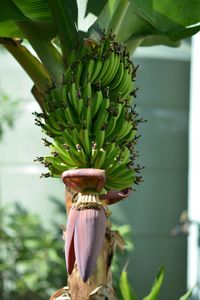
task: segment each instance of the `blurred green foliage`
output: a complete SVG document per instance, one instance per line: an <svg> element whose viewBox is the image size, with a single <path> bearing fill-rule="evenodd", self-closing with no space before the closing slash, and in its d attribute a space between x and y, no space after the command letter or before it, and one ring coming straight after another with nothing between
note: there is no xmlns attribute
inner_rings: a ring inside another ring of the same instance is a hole
<svg viewBox="0 0 200 300"><path fill-rule="evenodd" d="M6 207L0 207L0 300L9 300L13 298L16 300L46 300L56 290L66 285L67 280L64 253L63 249L64 245L62 238L62 230L53 219L49 229L45 227L44 223L38 215L30 213L18 204ZM131 231L131 227L127 225L119 226L113 225L113 230L117 230L125 241L126 245L123 252L118 249L114 257L112 266L114 277L114 281L119 294L118 284L121 271L126 263L129 252L133 250ZM56 205L56 209L58 213L65 213L65 207L62 202L52 197L51 199Z"/></svg>
<svg viewBox="0 0 200 300"><path fill-rule="evenodd" d="M20 109L20 105L18 100L14 99L1 91L0 92L0 140L2 139L3 133L6 127L13 127L15 119L19 113Z"/></svg>
<svg viewBox="0 0 200 300"><path fill-rule="evenodd" d="M117 292L120 296L119 285L119 279L121 272L125 265L127 265L129 256L130 254L134 249L133 241L132 230L130 225L126 224L119 226L115 224L112 224L112 230L115 230L119 232L119 234L123 239L125 243L125 246L123 250L122 250L117 247L112 261L112 266L113 282Z"/></svg>
<svg viewBox="0 0 200 300"><path fill-rule="evenodd" d="M57 289L66 285L66 270L64 256L62 234L62 230L60 229L59 233L55 230L46 229L38 215L28 213L25 209L18 205L13 206L15 207L0 208L0 299L4 300L8 300L12 299L19 300L27 299L32 300L45 300Z"/></svg>
<svg viewBox="0 0 200 300"><path fill-rule="evenodd" d="M50 227L46 228L44 223L38 215L30 213L18 204L0 208L0 300L7 300L13 299L18 300L46 300L56 290L66 285L67 280L64 253L63 249L64 245L62 238L62 230L56 222L52 222ZM130 225L125 225L119 226L113 225L112 229L118 231L125 242L125 247L123 251L116 249L112 265L114 283L119 299L128 300L138 300L137 296L128 280L128 276L126 271L127 261L129 254L134 248L132 240L132 235ZM153 300L157 300L158 298L164 275L164 270L161 266L150 292L144 299ZM61 213L65 212L64 204L58 200L52 197L57 209ZM192 290L179 299L190 300Z"/></svg>

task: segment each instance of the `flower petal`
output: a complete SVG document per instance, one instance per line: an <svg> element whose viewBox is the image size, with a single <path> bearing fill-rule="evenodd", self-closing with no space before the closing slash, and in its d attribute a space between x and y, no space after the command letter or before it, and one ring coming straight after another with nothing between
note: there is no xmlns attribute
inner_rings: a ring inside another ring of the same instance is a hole
<svg viewBox="0 0 200 300"><path fill-rule="evenodd" d="M68 273L71 274L73 270L75 261L74 242L75 223L76 224L78 218L79 212L73 205L68 215L68 219L66 228L65 241L65 253L66 265Z"/></svg>
<svg viewBox="0 0 200 300"><path fill-rule="evenodd" d="M100 199L105 201L107 205L110 205L122 200L123 200L128 197L128 196L130 189L126 188L128 189L119 190L121 191L115 190L110 190L105 194L100 195Z"/></svg>
<svg viewBox="0 0 200 300"><path fill-rule="evenodd" d="M105 212L103 208L99 210L95 209L89 209L81 210L77 221L75 227L74 243L75 249L75 253L78 269L82 278L85 283L93 271L95 267L98 256L102 247L105 235L106 227L106 219Z"/></svg>

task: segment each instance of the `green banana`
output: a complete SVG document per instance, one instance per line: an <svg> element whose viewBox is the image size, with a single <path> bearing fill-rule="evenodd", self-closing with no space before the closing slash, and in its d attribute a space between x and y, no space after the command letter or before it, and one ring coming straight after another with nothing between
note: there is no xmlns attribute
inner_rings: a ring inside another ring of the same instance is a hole
<svg viewBox="0 0 200 300"><path fill-rule="evenodd" d="M96 136L102 127L103 129L105 125L109 114L107 110L100 109L100 111L103 113L99 113L98 117L94 124L94 133Z"/></svg>
<svg viewBox="0 0 200 300"><path fill-rule="evenodd" d="M98 111L100 107L103 100L103 95L101 89L100 91L96 91L93 98L91 112L92 110L92 117L94 117Z"/></svg>
<svg viewBox="0 0 200 300"><path fill-rule="evenodd" d="M107 136L108 140L108 141L112 139L113 137L117 138L115 137L118 136L120 131L124 130L124 125L125 127L124 123L125 121L124 117L125 119L125 111L126 113L124 106L123 106L121 110L120 114L117 118L117 121L114 129L112 133L112 136L111 134L108 138Z"/></svg>
<svg viewBox="0 0 200 300"><path fill-rule="evenodd" d="M56 156L45 156L43 159L43 163L46 164L44 163L48 163L55 164L53 163L58 164L63 162L59 159L59 156L55 157Z"/></svg>
<svg viewBox="0 0 200 300"><path fill-rule="evenodd" d="M68 123L65 117L65 115L63 109L59 108L55 109L53 113L55 116L55 117L60 123L64 128L68 127L69 124Z"/></svg>
<svg viewBox="0 0 200 300"><path fill-rule="evenodd" d="M109 84L110 87L110 84L113 80L114 79L116 74L118 71L120 64L120 57L116 54L115 53L115 58L114 65L112 69L112 73L111 71L109 78L108 76L106 83L105 81L105 85Z"/></svg>
<svg viewBox="0 0 200 300"><path fill-rule="evenodd" d="M69 105L68 107L64 109L64 112L67 122L71 124L69 125L76 127L76 126L78 122L77 117L73 111L71 111L73 110L69 108Z"/></svg>
<svg viewBox="0 0 200 300"><path fill-rule="evenodd" d="M110 87L110 84L114 78L118 70L120 63L120 57L116 54L114 54L114 58L112 68L111 66L110 73L109 71L107 76L105 76L104 81L105 82L101 82L106 86L109 85Z"/></svg>
<svg viewBox="0 0 200 300"><path fill-rule="evenodd" d="M115 162L116 162L116 158L119 154L120 150L121 149L116 146L110 154L106 156L105 162L104 163L103 168L106 169L112 164Z"/></svg>
<svg viewBox="0 0 200 300"><path fill-rule="evenodd" d="M57 104L58 105L62 106L63 104L62 95L61 97L62 91L60 88L53 88L51 94L53 99L54 99Z"/></svg>
<svg viewBox="0 0 200 300"><path fill-rule="evenodd" d="M130 170L128 170L126 166L122 166L117 164L113 165L111 166L113 167L108 168L106 171L106 176L108 176L112 178L113 177L118 177L120 181L120 177L124 177L123 178L130 175ZM132 172L131 173L132 175Z"/></svg>
<svg viewBox="0 0 200 300"><path fill-rule="evenodd" d="M65 108L66 107L70 106L70 101L68 95L68 87L65 85L64 84L62 88L62 92L61 96L63 100Z"/></svg>
<svg viewBox="0 0 200 300"><path fill-rule="evenodd" d="M130 160L130 152L128 148L126 147L124 147L124 148L121 155L120 159L121 165L123 165L127 164Z"/></svg>
<svg viewBox="0 0 200 300"><path fill-rule="evenodd" d="M75 111L78 113L79 109L78 108L78 98L77 100L78 96L77 95L76 84L74 81L70 86L70 91L69 96L71 104Z"/></svg>
<svg viewBox="0 0 200 300"><path fill-rule="evenodd" d="M48 117L45 121L48 126L56 130L60 131L60 127L57 122L57 121L54 117L53 113L50 113Z"/></svg>
<svg viewBox="0 0 200 300"><path fill-rule="evenodd" d="M85 166L83 167L87 167L89 166L88 157L87 158L86 154L81 146L79 144L76 146L77 150L77 151L81 161L82 161L82 167Z"/></svg>
<svg viewBox="0 0 200 300"><path fill-rule="evenodd" d="M62 159L65 163L71 167L76 167L76 163L72 160L68 153L68 150L65 148L58 142L54 140L54 142L50 147L53 152L57 152L60 159Z"/></svg>
<svg viewBox="0 0 200 300"><path fill-rule="evenodd" d="M86 67L84 73L82 77L81 82L83 86L89 82L90 82L90 78L91 78L95 62L93 59L88 60L90 61L86 61Z"/></svg>
<svg viewBox="0 0 200 300"><path fill-rule="evenodd" d="M80 130L80 134L82 145L86 154L86 155L90 156L92 150L89 134L89 132L87 128L83 128Z"/></svg>
<svg viewBox="0 0 200 300"><path fill-rule="evenodd" d="M125 188L131 187L132 186L135 179L135 175L134 175L133 171L127 169L125 174L124 172L123 175L124 176L117 176L119 175L113 176L108 175L107 178L106 187L109 188L107 187L114 189L120 189L120 187Z"/></svg>
<svg viewBox="0 0 200 300"><path fill-rule="evenodd" d="M123 63L124 62L120 62L120 63L117 74L116 74L111 83L109 86L110 88L110 90L115 90L113 89L117 88L121 81L123 77L124 73L125 67Z"/></svg>
<svg viewBox="0 0 200 300"><path fill-rule="evenodd" d="M65 83L71 82L72 78L71 73L72 75L72 70L70 66L69 68L66 68L68 69L64 72L63 77L64 84Z"/></svg>
<svg viewBox="0 0 200 300"><path fill-rule="evenodd" d="M82 143L81 142L78 130L76 129L78 128L74 128L70 130L69 134L70 134L75 145Z"/></svg>
<svg viewBox="0 0 200 300"><path fill-rule="evenodd" d="M124 138L132 129L132 124L129 122L125 120L123 126L119 131L117 135L117 139L116 137L117 141L118 141Z"/></svg>
<svg viewBox="0 0 200 300"><path fill-rule="evenodd" d="M136 130L133 130L133 129L125 136L124 137L125 141L132 141L134 138L136 134Z"/></svg>
<svg viewBox="0 0 200 300"><path fill-rule="evenodd" d="M114 89L113 88L112 94L112 98L117 96L120 95L121 99L122 99L121 95L123 90L124 90L129 83L129 74L128 69L125 68L123 76L118 86Z"/></svg>
<svg viewBox="0 0 200 300"><path fill-rule="evenodd" d="M115 116L111 115L108 120L108 124L105 131L106 137L107 138L112 135L112 133L116 125L117 120L117 116Z"/></svg>
<svg viewBox="0 0 200 300"><path fill-rule="evenodd" d="M89 130L90 130L92 122L91 106L90 102L86 104L83 106L82 115L81 113L81 118L80 118L88 129Z"/></svg>
<svg viewBox="0 0 200 300"><path fill-rule="evenodd" d="M76 147L76 141L73 140L72 136L68 130L66 128L63 132L63 135L64 141L70 148L75 149Z"/></svg>
<svg viewBox="0 0 200 300"><path fill-rule="evenodd" d="M93 70L93 74L91 75L90 82L93 83L96 79L96 78L100 72L101 68L102 68L102 64L103 64L101 59L99 59L95 62Z"/></svg>
<svg viewBox="0 0 200 300"><path fill-rule="evenodd" d="M109 59L109 64L106 72L102 78L101 77L101 82L103 86L106 86L106 82L109 82L109 79L113 71L115 60L115 54L116 53L112 52Z"/></svg>
<svg viewBox="0 0 200 300"><path fill-rule="evenodd" d="M77 150L78 149L73 148L69 148L67 151L72 160L76 165L77 169L79 167L82 167L82 161Z"/></svg>
<svg viewBox="0 0 200 300"><path fill-rule="evenodd" d="M107 159L108 159L110 155L111 155L114 150L116 146L116 144L114 143L109 143L106 145L106 149L107 157L106 155Z"/></svg>
<svg viewBox="0 0 200 300"><path fill-rule="evenodd" d="M45 161L52 163L52 165L55 161L56 164L62 163L61 164L67 165L68 168L72 168L76 166L75 165L71 160L69 156L67 155L66 150L64 154L63 154L60 149L59 151L61 152L55 152L57 153L55 157L55 155L50 156L46 156L44 157L44 161L47 160Z"/></svg>
<svg viewBox="0 0 200 300"><path fill-rule="evenodd" d="M81 84L80 80L81 82L81 78L83 67L83 65L81 61L80 60L77 62L76 71L76 75L75 79L76 87L80 87Z"/></svg>
<svg viewBox="0 0 200 300"><path fill-rule="evenodd" d="M94 81L94 83L96 83L100 81L101 81L101 80L107 71L109 66L110 60L109 58L106 58L102 65L102 67L98 75Z"/></svg>
<svg viewBox="0 0 200 300"><path fill-rule="evenodd" d="M85 104L86 103L87 105L88 99L91 99L92 93L91 83L89 81L83 88L82 93Z"/></svg>
<svg viewBox="0 0 200 300"><path fill-rule="evenodd" d="M133 85L132 78L129 76L127 79L126 85L123 86L125 87L121 89L121 98L124 99L131 93L133 89Z"/></svg>
<svg viewBox="0 0 200 300"><path fill-rule="evenodd" d="M61 130L57 130L55 129L51 126L49 126L46 124L47 125L42 125L42 128L43 130L49 137L54 138L62 135L62 131Z"/></svg>
<svg viewBox="0 0 200 300"><path fill-rule="evenodd" d="M94 165L94 163L96 156L97 155L99 151L96 147L92 147L91 160L91 164Z"/></svg>
<svg viewBox="0 0 200 300"><path fill-rule="evenodd" d="M94 167L98 169L100 169L102 167L105 160L106 155L106 151L102 149L101 148L98 152L94 161Z"/></svg>
<svg viewBox="0 0 200 300"><path fill-rule="evenodd" d="M98 133L96 133L95 141L98 148L100 149L103 145L105 141L105 129L100 129Z"/></svg>

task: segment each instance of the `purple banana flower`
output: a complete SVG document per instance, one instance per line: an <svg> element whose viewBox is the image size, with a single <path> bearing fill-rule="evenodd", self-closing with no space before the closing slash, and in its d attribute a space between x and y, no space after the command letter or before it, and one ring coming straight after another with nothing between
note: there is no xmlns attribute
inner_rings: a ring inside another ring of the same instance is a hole
<svg viewBox="0 0 200 300"><path fill-rule="evenodd" d="M79 210L74 206L70 210L69 214L66 233L65 246L65 251L67 270L70 275L72 273L75 261L76 260L78 269L81 277L85 283L92 273L95 267L100 251L102 247L106 230L106 218L105 211L103 207L97 209L93 208L88 208Z"/></svg>

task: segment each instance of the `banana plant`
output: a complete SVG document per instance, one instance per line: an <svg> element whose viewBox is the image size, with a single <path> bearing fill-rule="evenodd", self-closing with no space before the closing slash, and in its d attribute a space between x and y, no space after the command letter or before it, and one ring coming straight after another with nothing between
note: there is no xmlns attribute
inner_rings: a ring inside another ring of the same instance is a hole
<svg viewBox="0 0 200 300"><path fill-rule="evenodd" d="M179 46L181 39L192 35L199 31L200 9L200 0L168 0L162 1L154 0L91 0L87 1L86 14L91 12L98 17L86 33L78 29L78 7L76 1L60 0L0 0L0 42L14 57L33 81L32 93L41 108L41 112L36 112L36 122L48 138L44 140L45 146L49 147L49 155L37 158L49 171L41 176L61 178L71 192L67 194L69 214L65 237L65 249L67 270L69 274L69 289L64 288L63 293L68 293L72 299L100 298L102 294L109 299L116 299L111 279L110 269L111 261L117 238L109 229L108 217L110 213L107 206L127 197L130 189L141 181L140 168L136 162L137 153L134 147L138 140L137 132L138 124L144 120L136 113L135 98L136 91L134 84L137 68L132 61L132 55L138 46L151 46L161 44L174 47ZM37 56L32 54L23 42L25 39L34 50ZM53 295L51 299L55 299L63 290Z"/></svg>

